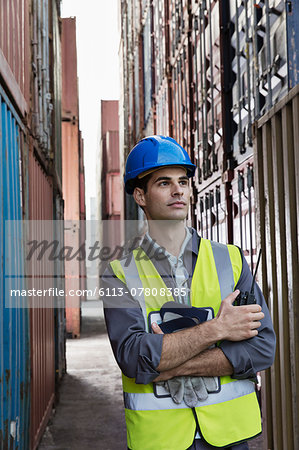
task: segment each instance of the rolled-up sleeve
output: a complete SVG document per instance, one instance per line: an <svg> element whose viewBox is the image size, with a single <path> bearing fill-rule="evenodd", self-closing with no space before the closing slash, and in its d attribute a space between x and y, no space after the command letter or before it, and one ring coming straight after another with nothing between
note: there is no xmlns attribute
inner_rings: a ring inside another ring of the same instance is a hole
<svg viewBox="0 0 299 450"><path fill-rule="evenodd" d="M238 342L222 341L220 347L234 368L233 378L239 379L250 378L254 378L257 372L267 369L273 364L275 355L276 343L276 338L268 308L259 286L255 283L254 289L256 301L260 305L265 316L261 321L261 325L258 331L258 335L250 339ZM241 291L250 291L252 280L252 274L243 255L243 263L241 275L236 287Z"/></svg>
<svg viewBox="0 0 299 450"><path fill-rule="evenodd" d="M105 295L103 300L104 304L104 313L107 330L115 358L122 372L129 378L135 378L136 383L141 384L147 384L153 381L160 373L155 370L159 364L161 356L163 335L157 335L146 332L143 314L138 302L133 299L130 295L131 294L124 292L125 284L115 276L110 268L107 268L102 277L101 285L103 289L104 293L118 292L122 292L122 295L116 296Z"/></svg>

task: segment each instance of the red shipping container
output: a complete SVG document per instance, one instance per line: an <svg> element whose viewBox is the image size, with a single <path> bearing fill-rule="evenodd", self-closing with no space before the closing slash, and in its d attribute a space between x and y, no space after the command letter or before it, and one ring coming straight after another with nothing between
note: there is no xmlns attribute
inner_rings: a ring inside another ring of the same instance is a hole
<svg viewBox="0 0 299 450"><path fill-rule="evenodd" d="M30 311L31 353L31 447L35 449L43 433L51 413L55 394L55 359L54 324L54 310L51 306L53 298L33 297L34 304ZM32 237L40 242L45 238L45 225L43 221L53 221L53 189L51 181L31 151L29 151L29 217L31 224ZM54 262L48 261L45 267L43 261L31 261L30 274L34 276L29 278L29 288L48 289L52 287L54 276Z"/></svg>

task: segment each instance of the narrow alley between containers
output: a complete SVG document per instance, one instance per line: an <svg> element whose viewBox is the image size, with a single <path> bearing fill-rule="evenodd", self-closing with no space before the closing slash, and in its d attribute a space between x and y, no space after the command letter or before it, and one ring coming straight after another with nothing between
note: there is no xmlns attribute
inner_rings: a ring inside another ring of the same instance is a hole
<svg viewBox="0 0 299 450"><path fill-rule="evenodd" d="M59 391L59 401L38 448L42 450L66 450L101 449L110 450L126 448L125 426L120 371L116 365L106 333L105 324L103 316L102 303L98 301L87 301L82 304L82 329L80 339L67 339L67 372L63 378Z"/></svg>

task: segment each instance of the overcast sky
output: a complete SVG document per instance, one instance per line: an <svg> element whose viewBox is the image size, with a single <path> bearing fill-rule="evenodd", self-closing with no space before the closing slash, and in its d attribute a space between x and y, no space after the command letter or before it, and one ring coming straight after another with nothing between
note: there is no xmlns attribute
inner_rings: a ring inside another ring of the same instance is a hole
<svg viewBox="0 0 299 450"><path fill-rule="evenodd" d="M84 137L86 196L87 220L89 216L89 197L96 195L96 158L97 137L100 118L100 100L114 100L119 98L119 76L118 53L119 40L118 23L118 0L62 0L61 17L71 17L76 16L77 32L77 45L80 115L80 128Z"/></svg>

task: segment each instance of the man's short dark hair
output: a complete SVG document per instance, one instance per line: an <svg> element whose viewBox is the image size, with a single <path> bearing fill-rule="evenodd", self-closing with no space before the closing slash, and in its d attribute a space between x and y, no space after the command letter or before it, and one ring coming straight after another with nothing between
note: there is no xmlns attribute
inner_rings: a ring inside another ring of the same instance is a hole
<svg viewBox="0 0 299 450"><path fill-rule="evenodd" d="M133 180L132 181L132 185L134 188L135 189L137 187L143 190L145 194L147 191L147 185L153 173L149 173L149 174L141 178L136 178Z"/></svg>

